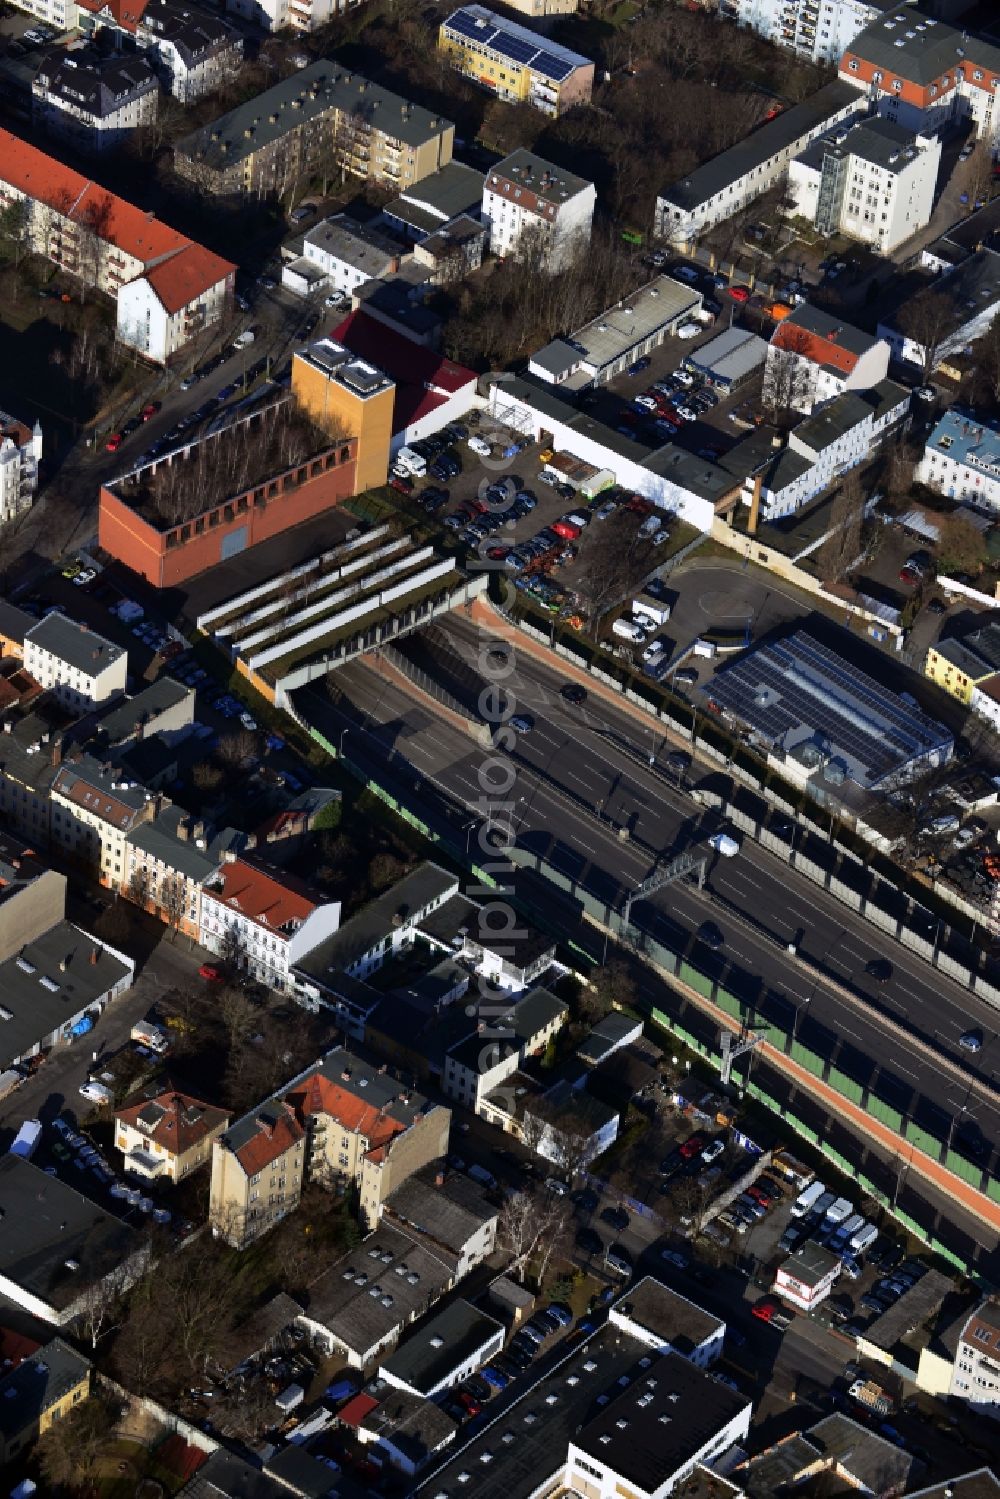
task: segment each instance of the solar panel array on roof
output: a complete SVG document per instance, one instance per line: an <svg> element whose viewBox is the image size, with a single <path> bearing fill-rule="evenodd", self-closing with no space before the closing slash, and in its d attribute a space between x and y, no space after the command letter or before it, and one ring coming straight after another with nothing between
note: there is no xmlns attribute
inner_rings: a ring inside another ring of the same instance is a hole
<svg viewBox="0 0 1000 1499"><path fill-rule="evenodd" d="M487 25L480 24L472 17L461 11L456 11L448 20L447 24L449 29L462 36L476 40L484 40L490 35L492 29Z"/></svg>
<svg viewBox="0 0 1000 1499"><path fill-rule="evenodd" d="M518 64L530 67L534 72L554 82L562 82L579 66L588 64L588 59L568 51L561 55L557 44L549 43L557 50L548 50L526 28L500 24L498 18L485 11L468 8L456 11L445 22L446 27L457 35L475 41Z"/></svg>
<svg viewBox="0 0 1000 1499"><path fill-rule="evenodd" d="M563 81L573 71L574 65L567 60L554 57L551 53L543 51L538 53L531 65L534 71L541 73L554 81Z"/></svg>
<svg viewBox="0 0 1000 1499"><path fill-rule="evenodd" d="M529 63L538 51L537 47L517 37L513 37L497 31L489 42L492 49L518 63L523 64Z"/></svg>
<svg viewBox="0 0 1000 1499"><path fill-rule="evenodd" d="M820 768L820 776L834 785L846 777L869 789L936 749L947 759L953 740L946 728L893 692L885 688L809 636L799 633L785 640L758 648L717 673L706 692L716 705L750 726L759 737L811 768Z"/></svg>

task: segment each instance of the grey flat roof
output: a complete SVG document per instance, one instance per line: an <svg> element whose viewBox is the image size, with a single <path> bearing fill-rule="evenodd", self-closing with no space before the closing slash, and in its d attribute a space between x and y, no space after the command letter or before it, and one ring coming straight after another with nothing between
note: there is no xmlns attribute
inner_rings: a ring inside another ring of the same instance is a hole
<svg viewBox="0 0 1000 1499"><path fill-rule="evenodd" d="M1000 1481L988 1467L983 1467L910 1493L909 1499L1000 1499Z"/></svg>
<svg viewBox="0 0 1000 1499"><path fill-rule="evenodd" d="M652 1494L705 1447L725 1427L751 1406L748 1397L721 1383L680 1354L672 1352L658 1358L654 1368L623 1388L573 1437L574 1445L614 1471L624 1482Z"/></svg>
<svg viewBox="0 0 1000 1499"><path fill-rule="evenodd" d="M933 278L928 277L923 286L948 297L952 304L952 315L947 332L939 342L944 342L969 323L1000 302L1000 254L990 249L981 249L957 265ZM879 333L883 327L901 332L898 319L902 310L923 287L910 287L903 301L889 314L879 320Z"/></svg>
<svg viewBox="0 0 1000 1499"><path fill-rule="evenodd" d="M568 1004L543 987L537 985L516 1001L512 1008L513 1030L522 1041L528 1041L540 1030L557 1020L559 1016L568 1014Z"/></svg>
<svg viewBox="0 0 1000 1499"><path fill-rule="evenodd" d="M121 742L132 735L140 724L144 724L189 699L194 708L195 690L162 675L155 681L145 686L133 697L126 697L100 717L95 727L97 733L104 733L112 745Z"/></svg>
<svg viewBox="0 0 1000 1499"><path fill-rule="evenodd" d="M86 1378L91 1366L88 1360L59 1338L54 1338L0 1380L0 1432L9 1440L20 1435L38 1419L39 1415L48 1410Z"/></svg>
<svg viewBox="0 0 1000 1499"><path fill-rule="evenodd" d="M941 75L964 60L966 67L979 65L984 69L1000 73L1000 49L986 41L941 21L926 24L929 18L905 5L900 5L855 36L847 49L847 56L854 55L889 71L893 75L918 84L929 84L939 80Z"/></svg>
<svg viewBox="0 0 1000 1499"><path fill-rule="evenodd" d="M329 970L347 969L372 949L377 942L391 933L398 919L409 919L433 901L440 900L458 889L458 878L438 866L426 860L390 889L374 899L341 927L338 932L310 952L297 966L300 972L322 984Z"/></svg>
<svg viewBox="0 0 1000 1499"><path fill-rule="evenodd" d="M954 1288L953 1282L946 1276L934 1270L929 1270L901 1296L893 1306L876 1318L864 1332L865 1340L889 1352L903 1338L927 1322L940 1310L945 1300Z"/></svg>
<svg viewBox="0 0 1000 1499"><path fill-rule="evenodd" d="M380 131L394 136L414 147L451 128L451 122L350 71L342 63L321 58L177 142L176 151L218 169L228 168L277 140L303 122L333 109L366 119Z"/></svg>
<svg viewBox="0 0 1000 1499"><path fill-rule="evenodd" d="M0 1070L32 1052L33 1048L66 1023L75 1019L130 972L126 965L87 933L64 919L33 941L23 945L16 954L0 964L0 1001L11 1017L0 1021Z"/></svg>
<svg viewBox="0 0 1000 1499"><path fill-rule="evenodd" d="M767 357L768 343L758 335L737 327L729 327L698 348L685 362L696 368L714 373L721 379L734 381L744 378L758 368L762 367Z"/></svg>
<svg viewBox="0 0 1000 1499"><path fill-rule="evenodd" d="M638 464L646 464L650 456L650 448L618 433L614 429L583 412L557 388L532 376L506 376L493 378L493 382L499 390L509 394L513 400L522 402L543 416L547 416L594 440L611 451ZM502 412L502 398L499 403Z"/></svg>
<svg viewBox="0 0 1000 1499"><path fill-rule="evenodd" d="M304 1316L328 1329L334 1337L361 1357L436 1302L453 1281L454 1268L414 1235L384 1221L365 1241L316 1279L300 1297L305 1306ZM391 1306L383 1305L383 1297L392 1297ZM371 1294L377 1285L380 1295Z"/></svg>
<svg viewBox="0 0 1000 1499"><path fill-rule="evenodd" d="M382 275L391 269L390 262L403 254L403 247L385 232L341 214L325 220L311 229L305 236L305 241L346 264L373 277Z"/></svg>
<svg viewBox="0 0 1000 1499"><path fill-rule="evenodd" d="M294 1494L303 1496L307 1499L324 1499L339 1492L338 1474L318 1458L314 1456L302 1446L289 1443L279 1449L265 1464L264 1470L266 1474L277 1478Z"/></svg>
<svg viewBox="0 0 1000 1499"><path fill-rule="evenodd" d="M432 1248L438 1246L454 1253L460 1252L469 1240L484 1224L497 1217L498 1209L487 1201L485 1189L462 1173L447 1174L441 1185L436 1185L437 1168L426 1168L409 1177L388 1195L384 1203L385 1214L403 1225L410 1234L426 1236Z"/></svg>
<svg viewBox="0 0 1000 1499"><path fill-rule="evenodd" d="M741 481L719 465L672 443L668 443L645 458L643 467L708 500L714 504L733 491Z"/></svg>
<svg viewBox="0 0 1000 1499"><path fill-rule="evenodd" d="M646 1276L632 1287L613 1306L613 1310L628 1318L668 1344L677 1352L689 1355L703 1343L725 1327L724 1322L651 1276Z"/></svg>
<svg viewBox="0 0 1000 1499"><path fill-rule="evenodd" d="M124 649L101 636L84 624L71 619L59 611L54 611L36 623L27 633L25 638L69 664L73 668L91 676L96 676L124 655Z"/></svg>
<svg viewBox="0 0 1000 1499"><path fill-rule="evenodd" d="M534 197L558 207L576 195L594 186L592 182L565 170L524 148L520 147L490 169L485 182L490 188L505 180L524 188L529 188Z"/></svg>
<svg viewBox="0 0 1000 1499"><path fill-rule="evenodd" d="M817 1242L810 1239L786 1259L779 1268L793 1274L796 1279L807 1285L817 1285L839 1262L839 1257Z"/></svg>
<svg viewBox="0 0 1000 1499"><path fill-rule="evenodd" d="M580 363L582 356L579 350L563 338L557 338L530 355L530 363L549 373L556 379L566 376L574 366Z"/></svg>
<svg viewBox="0 0 1000 1499"><path fill-rule="evenodd" d="M801 758L811 745L816 747L816 774L834 789L846 778L869 790L933 749L949 755L953 741L950 731L802 630L791 635L751 650L717 672L704 691L710 702L749 726L767 744Z"/></svg>
<svg viewBox="0 0 1000 1499"><path fill-rule="evenodd" d="M366 1388L366 1393L380 1400L380 1404L363 1417L361 1424L367 1431L376 1433L410 1456L419 1469L427 1457L456 1434L457 1424L438 1404L389 1385L386 1381L376 1378Z"/></svg>
<svg viewBox="0 0 1000 1499"><path fill-rule="evenodd" d="M460 162L454 160L407 189L401 196L387 205L384 211L395 215L398 204L424 210L430 213L437 224L481 206L484 178L484 174Z"/></svg>
<svg viewBox="0 0 1000 1499"><path fill-rule="evenodd" d="M0 1212L4 1228L0 1238L0 1274L27 1293L59 1311L74 1302L88 1286L103 1279L140 1249L142 1241L136 1231L92 1202L67 1183L49 1175L21 1156L7 1154L0 1159ZM69 1269L66 1261L74 1261L77 1268Z"/></svg>
<svg viewBox="0 0 1000 1499"><path fill-rule="evenodd" d="M406 1336L398 1348L382 1362L382 1368L413 1389L428 1394L457 1366L462 1364L499 1332L503 1333L503 1325L460 1297Z"/></svg>
<svg viewBox="0 0 1000 1499"><path fill-rule="evenodd" d="M666 275L659 275L613 307L609 308L566 337L566 341L591 365L600 370L615 362L666 325L674 322L702 305L703 298L700 292Z"/></svg>
<svg viewBox="0 0 1000 1499"><path fill-rule="evenodd" d="M807 99L788 108L775 118L758 126L748 137L696 169L685 178L673 184L660 194L660 199L682 209L691 210L710 200L727 187L761 166L851 105L858 106L860 92L845 82L836 81L825 85Z"/></svg>
<svg viewBox="0 0 1000 1499"><path fill-rule="evenodd" d="M180 1499L288 1499L289 1491L287 1486L268 1476L223 1447L213 1452L180 1492ZM337 1476L330 1470L331 1481Z"/></svg>
<svg viewBox="0 0 1000 1499"><path fill-rule="evenodd" d="M865 399L861 392L845 391L823 406L819 408L794 428L794 436L817 454L837 442L848 432L872 415L873 403Z"/></svg>
<svg viewBox="0 0 1000 1499"><path fill-rule="evenodd" d="M808 1440L825 1456L832 1459L871 1493L885 1493L905 1490L915 1472L924 1472L924 1466L911 1454L842 1413L834 1413L807 1430Z"/></svg>

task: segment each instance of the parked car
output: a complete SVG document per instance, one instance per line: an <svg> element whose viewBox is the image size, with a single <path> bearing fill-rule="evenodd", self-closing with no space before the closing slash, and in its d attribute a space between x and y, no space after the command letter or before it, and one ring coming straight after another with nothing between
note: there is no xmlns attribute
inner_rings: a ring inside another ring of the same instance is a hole
<svg viewBox="0 0 1000 1499"><path fill-rule="evenodd" d="M628 1213L621 1207L610 1206L601 1211L600 1219L607 1223L617 1232L623 1232L628 1228L630 1221Z"/></svg>

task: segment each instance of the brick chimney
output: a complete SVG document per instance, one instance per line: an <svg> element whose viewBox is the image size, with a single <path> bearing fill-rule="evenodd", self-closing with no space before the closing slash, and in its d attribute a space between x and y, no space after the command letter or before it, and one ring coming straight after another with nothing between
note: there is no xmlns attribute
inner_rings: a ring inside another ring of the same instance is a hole
<svg viewBox="0 0 1000 1499"><path fill-rule="evenodd" d="M176 836L179 841L187 842L190 838L190 826L189 821L186 817L182 817L179 821L176 830Z"/></svg>
<svg viewBox="0 0 1000 1499"><path fill-rule="evenodd" d="M98 962L98 952L97 948L92 948L89 955L89 962L91 966L96 966Z"/></svg>
<svg viewBox="0 0 1000 1499"><path fill-rule="evenodd" d="M63 744L63 736L61 732L57 731L52 734L50 745L50 763L52 767L56 768L60 766L62 762Z"/></svg>

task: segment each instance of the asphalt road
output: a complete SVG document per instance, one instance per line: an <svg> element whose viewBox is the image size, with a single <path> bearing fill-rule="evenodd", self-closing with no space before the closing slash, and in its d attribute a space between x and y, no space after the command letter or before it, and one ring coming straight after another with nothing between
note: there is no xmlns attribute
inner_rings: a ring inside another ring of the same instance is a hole
<svg viewBox="0 0 1000 1499"><path fill-rule="evenodd" d="M878 1061L896 1082L900 1105L941 1139L952 1129L956 1144L968 1140L982 1162L1000 1137L1000 1100L994 1091L1000 1065L996 1012L908 952L748 839L738 859L712 861L709 893L687 883L671 885L635 911L641 925L688 937L709 919L724 937L721 951L691 950L700 967L732 963L759 982L762 1017L796 1023L799 1041L828 1055L839 1046L838 1064L863 1079ZM535 721L532 732L519 738L515 749L516 783L510 795L518 840L605 889L614 905L646 878L659 855L686 848L703 836L707 818L676 783L664 761L673 746L594 695L580 708L559 699L559 674L521 652L504 686ZM484 757L470 730L381 677L375 665L357 664L337 674L355 754L403 758L439 789L472 809L481 796L480 773ZM888 1056L883 1012L942 1052L943 1060L899 1041ZM813 968L790 961L784 945L795 936L804 956L858 993L856 1001L823 981ZM471 661L480 644L474 625L454 615L448 621L449 636ZM868 959L889 956L893 966L889 983L876 986L863 972ZM984 1050L974 1059L957 1047L958 1036L972 1025L983 1029ZM964 1225L984 1248L996 1243L993 1231L974 1223ZM954 1217L954 1206L942 1198L939 1209Z"/></svg>

